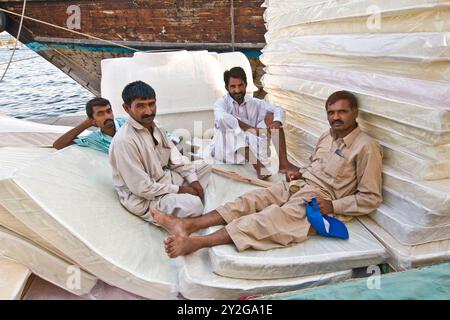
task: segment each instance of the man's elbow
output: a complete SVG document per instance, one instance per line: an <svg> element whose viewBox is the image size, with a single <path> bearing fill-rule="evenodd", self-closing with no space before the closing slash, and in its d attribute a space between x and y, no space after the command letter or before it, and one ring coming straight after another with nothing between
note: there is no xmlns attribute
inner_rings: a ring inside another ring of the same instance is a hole
<svg viewBox="0 0 450 320"><path fill-rule="evenodd" d="M55 141L52 146L54 149L60 150L64 148L64 146L60 143L57 141Z"/></svg>

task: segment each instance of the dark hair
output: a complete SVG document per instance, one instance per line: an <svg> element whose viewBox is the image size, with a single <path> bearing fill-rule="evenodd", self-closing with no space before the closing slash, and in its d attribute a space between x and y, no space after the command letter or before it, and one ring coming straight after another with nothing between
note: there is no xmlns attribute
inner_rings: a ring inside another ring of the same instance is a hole
<svg viewBox="0 0 450 320"><path fill-rule="evenodd" d="M346 91L337 91L330 95L326 102L326 109L331 105L335 103L340 100L347 100L349 103L351 108L354 109L358 109L358 101L355 95L350 92Z"/></svg>
<svg viewBox="0 0 450 320"><path fill-rule="evenodd" d="M234 78L241 79L247 86L247 77L245 72L243 68L239 67L233 67L233 68L224 72L224 78L225 86L228 87L230 78Z"/></svg>
<svg viewBox="0 0 450 320"><path fill-rule="evenodd" d="M93 117L93 108L96 106L106 106L111 105L109 100L108 100L104 98L98 97L90 100L86 103L86 113L88 117L92 119Z"/></svg>
<svg viewBox="0 0 450 320"><path fill-rule="evenodd" d="M123 90L122 94L122 98L125 104L130 105L131 105L134 100L137 99L156 99L156 94L154 90L151 86L146 83L142 81L136 81L127 85Z"/></svg>

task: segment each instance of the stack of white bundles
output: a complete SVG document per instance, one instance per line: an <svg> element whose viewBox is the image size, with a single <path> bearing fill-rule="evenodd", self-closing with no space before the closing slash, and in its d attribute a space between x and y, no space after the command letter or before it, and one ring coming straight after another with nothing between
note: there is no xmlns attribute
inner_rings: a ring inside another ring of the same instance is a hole
<svg viewBox="0 0 450 320"><path fill-rule="evenodd" d="M290 157L305 166L320 135L329 129L325 111L325 101L331 93L345 89L356 94L360 104L359 124L361 129L379 141L384 151L383 183L384 201L378 210L360 221L385 245L391 255L390 262L394 267L401 269L450 260L450 88L449 84L450 66L450 2L435 0L368 1L364 0L323 1L265 0L265 19L268 30L266 36L267 44L260 59L266 66L266 74L263 79L268 101L283 107L287 114L287 143Z"/></svg>

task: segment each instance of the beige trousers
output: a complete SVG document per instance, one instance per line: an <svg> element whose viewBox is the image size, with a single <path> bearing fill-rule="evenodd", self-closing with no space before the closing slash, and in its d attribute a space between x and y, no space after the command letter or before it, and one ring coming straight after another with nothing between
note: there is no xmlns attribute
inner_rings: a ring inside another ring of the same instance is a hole
<svg viewBox="0 0 450 320"><path fill-rule="evenodd" d="M314 187L305 183L294 193L289 190L289 183L285 182L281 182L269 188L263 189L257 189L247 193L239 197L234 201L226 204L216 209L227 223L226 229L233 241L239 251L241 251L251 248L258 250L267 250L286 246L305 241L308 237L310 226L306 216L305 201L309 201L315 196L322 196L321 191Z"/></svg>
<svg viewBox="0 0 450 320"><path fill-rule="evenodd" d="M150 213L150 208L156 208L162 212L183 218L190 217L196 217L202 215L204 210L204 206L201 199L199 197L188 194L167 194L162 196L158 199L150 202L150 207L146 214L140 217L145 220L153 223L153 219ZM199 183L201 184L204 190L206 190L212 171L212 167L202 160L194 162ZM172 183L178 185L178 186L187 185L186 181L176 172L172 171Z"/></svg>

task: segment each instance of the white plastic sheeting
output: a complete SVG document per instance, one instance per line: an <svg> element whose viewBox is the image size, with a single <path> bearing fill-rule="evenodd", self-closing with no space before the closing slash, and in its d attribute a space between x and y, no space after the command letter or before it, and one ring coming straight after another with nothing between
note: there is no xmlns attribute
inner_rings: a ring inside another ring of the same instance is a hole
<svg viewBox="0 0 450 320"><path fill-rule="evenodd" d="M367 113L382 116L388 119L396 121L403 124L422 128L430 130L441 131L450 130L450 110L442 100L439 104L432 106L421 105L416 103L401 102L401 99L389 99L383 94L369 89L364 91L361 87L351 87L351 91L356 94L360 105L360 110ZM331 81L327 83L320 81L313 81L306 79L308 75L299 74L294 77L283 75L266 74L263 78L264 87L271 93L270 96L278 94L290 99L299 104L302 104L303 99L314 98L323 101L322 110L323 112L325 100L334 92L342 89L342 85Z"/></svg>
<svg viewBox="0 0 450 320"><path fill-rule="evenodd" d="M392 100L412 104L420 105L424 107L450 109L450 89L446 82L430 81L407 78L401 78L389 75L368 72L364 72L334 68L325 68L321 66L306 64L302 66L274 66L268 65L266 68L267 73L271 75L278 75L304 79L306 80L338 86L347 90L370 94Z"/></svg>
<svg viewBox="0 0 450 320"><path fill-rule="evenodd" d="M324 35L297 37L275 41L268 44L263 51L275 55L280 52L284 52L288 50L294 53L346 57L372 58L375 61L416 61L425 62L448 61L450 58L450 46L447 45L450 40L450 33L436 33L384 34L367 34L345 35ZM275 62L281 65L278 55Z"/></svg>
<svg viewBox="0 0 450 320"><path fill-rule="evenodd" d="M315 236L302 243L290 247L271 250L267 252L263 251L247 250L239 253L234 246L230 245L217 246L210 249L210 256L214 272L225 277L251 279L268 279L285 278L327 273L380 264L386 262L386 250L357 220L346 223L350 236L349 240L334 239Z"/></svg>
<svg viewBox="0 0 450 320"><path fill-rule="evenodd" d="M50 253L36 245L6 229L0 227L0 259L7 259L21 264L25 266L41 278L77 295L83 295L90 292L97 282L97 278L82 270L77 266L70 263Z"/></svg>
<svg viewBox="0 0 450 320"><path fill-rule="evenodd" d="M102 77L101 88L102 96L110 100L116 115L126 114L122 107L123 102L121 94L125 86L134 81L141 80L149 84L155 89L159 114L164 114L213 110L213 106L216 100L226 92L223 77L223 72L233 66L242 66L246 72L249 84L247 90L250 94L258 89L253 85L253 78L249 61L244 54L239 52L220 54L203 51L175 51L173 52L149 53L136 53L130 58L123 58L107 59L102 61Z"/></svg>
<svg viewBox="0 0 450 320"><path fill-rule="evenodd" d="M8 177L14 174L16 171L29 165L34 161L49 155L55 151L55 149L45 148L7 148L0 148L0 177ZM12 214L4 207L0 203L0 225L29 240L45 249L51 253L67 261L72 261L67 256L57 249L50 243L35 232L29 228ZM0 184L0 192L4 192L2 187Z"/></svg>
<svg viewBox="0 0 450 320"><path fill-rule="evenodd" d="M31 272L28 268L20 264L13 262L4 260L3 262L0 257L0 300L18 300L21 298L23 291Z"/></svg>
<svg viewBox="0 0 450 320"><path fill-rule="evenodd" d="M56 126L37 123L0 115L0 147L51 147L56 139L66 132L73 128L72 127L62 126Z"/></svg>
<svg viewBox="0 0 450 320"><path fill-rule="evenodd" d="M400 0L396 1L382 0L375 1L367 0L347 0L341 1L337 0L327 1L313 1L302 2L269 0L265 2L266 10L264 17L269 30L276 30L291 26L295 26L299 27L303 24L308 24L314 22L322 22L330 20L340 20L373 16L374 14L395 15L417 11L422 11L428 9L436 9L450 7L450 1L434 0Z"/></svg>
<svg viewBox="0 0 450 320"><path fill-rule="evenodd" d="M415 246L407 246L402 244L370 218L366 217L358 218L363 224L388 250L390 255L388 262L395 268L399 270L403 270L431 264L435 264L449 261L450 257L450 240L437 241Z"/></svg>
<svg viewBox="0 0 450 320"><path fill-rule="evenodd" d="M352 271L350 270L324 274L302 277L282 279L264 280L235 279L226 277L222 277L214 273L210 261L207 249L203 249L195 253L184 258L184 262L179 274L179 291L186 299L237 299L241 297L273 292L282 292L312 287L343 281L350 279L352 275Z"/></svg>

